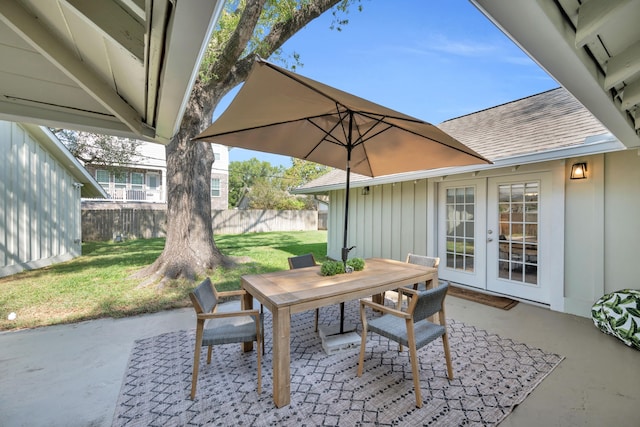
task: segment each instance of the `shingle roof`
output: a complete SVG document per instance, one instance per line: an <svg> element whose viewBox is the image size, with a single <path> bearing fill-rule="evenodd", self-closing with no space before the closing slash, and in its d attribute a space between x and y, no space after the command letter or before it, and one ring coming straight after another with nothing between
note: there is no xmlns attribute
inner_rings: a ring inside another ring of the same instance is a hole
<svg viewBox="0 0 640 427"><path fill-rule="evenodd" d="M563 87L552 90L464 116L448 120L438 125L438 127L471 148L493 161L501 158L582 144L587 136L605 134L609 131Z"/></svg>
<svg viewBox="0 0 640 427"><path fill-rule="evenodd" d="M493 161L518 155L538 153L556 149L582 145L587 137L608 134L608 130L566 90L561 87L477 112L442 122L438 127L483 156ZM327 174L301 187L302 190L345 183L345 172L341 170L333 170ZM351 173L351 181L355 182L372 179L368 177Z"/></svg>

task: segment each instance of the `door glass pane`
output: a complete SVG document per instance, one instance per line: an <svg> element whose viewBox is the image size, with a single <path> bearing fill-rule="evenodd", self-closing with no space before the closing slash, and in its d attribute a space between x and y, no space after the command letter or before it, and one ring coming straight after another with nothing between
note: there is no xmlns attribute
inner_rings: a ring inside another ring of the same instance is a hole
<svg viewBox="0 0 640 427"><path fill-rule="evenodd" d="M475 226L474 228L475 223L472 221L468 221L466 222L465 231L465 235L468 236L474 236L474 232Z"/></svg>
<svg viewBox="0 0 640 427"><path fill-rule="evenodd" d="M455 190L453 189L447 189L446 194L446 202L448 205L454 203Z"/></svg>
<svg viewBox="0 0 640 427"><path fill-rule="evenodd" d="M475 201L475 188L473 187L467 187L465 191L466 191L466 195L465 200L467 204L473 204Z"/></svg>
<svg viewBox="0 0 640 427"><path fill-rule="evenodd" d="M503 186L500 186L499 191L499 202L502 203L509 203L511 198L510 193L507 188L503 188Z"/></svg>
<svg viewBox="0 0 640 427"><path fill-rule="evenodd" d="M498 191L499 197L498 221L500 229L498 247L499 278L512 281L534 285L538 285L538 218L539 182L526 182L528 183L505 184L499 185Z"/></svg>
<svg viewBox="0 0 640 427"><path fill-rule="evenodd" d="M514 203L519 202L523 202L524 200L524 184L513 184L509 187L511 187L511 201Z"/></svg>
<svg viewBox="0 0 640 427"><path fill-rule="evenodd" d="M447 215L446 222L447 226L446 237L447 246L446 253L446 266L453 269L471 272L475 269L474 261L475 243L474 239L475 221L475 186L451 188L446 190L446 209Z"/></svg>

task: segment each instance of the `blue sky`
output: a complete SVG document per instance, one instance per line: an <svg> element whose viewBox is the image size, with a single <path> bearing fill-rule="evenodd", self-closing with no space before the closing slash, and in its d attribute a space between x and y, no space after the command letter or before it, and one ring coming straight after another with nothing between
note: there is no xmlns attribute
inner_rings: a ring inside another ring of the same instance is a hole
<svg viewBox="0 0 640 427"><path fill-rule="evenodd" d="M295 72L404 113L434 124L558 87L556 82L467 0L362 0L362 12L352 11L349 15L349 24L340 32L329 29L332 15L326 14L318 18L290 39L283 48L285 54L295 52L300 53L302 65ZM242 161L255 157L275 165L291 166L291 158L235 148L230 151L230 161ZM214 120L232 100L234 92L220 103L214 115Z"/></svg>

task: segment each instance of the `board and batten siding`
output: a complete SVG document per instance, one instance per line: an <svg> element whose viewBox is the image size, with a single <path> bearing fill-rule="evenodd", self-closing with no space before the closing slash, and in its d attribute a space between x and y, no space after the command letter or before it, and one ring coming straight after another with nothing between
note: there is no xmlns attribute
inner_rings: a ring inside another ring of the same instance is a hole
<svg viewBox="0 0 640 427"><path fill-rule="evenodd" d="M413 181L371 186L366 196L361 188L350 189L348 233L347 246L357 246L350 252L349 257L380 257L404 261L409 252L429 254L427 239L429 226L427 216L429 187L427 179ZM335 259L341 259L341 249L343 245L344 227L344 190L331 191L330 198L333 204L329 210L328 225L328 256Z"/></svg>
<svg viewBox="0 0 640 427"><path fill-rule="evenodd" d="M75 187L73 176L19 124L0 120L0 277L10 275L26 269L39 268L53 263L70 259L81 254L80 189Z"/></svg>

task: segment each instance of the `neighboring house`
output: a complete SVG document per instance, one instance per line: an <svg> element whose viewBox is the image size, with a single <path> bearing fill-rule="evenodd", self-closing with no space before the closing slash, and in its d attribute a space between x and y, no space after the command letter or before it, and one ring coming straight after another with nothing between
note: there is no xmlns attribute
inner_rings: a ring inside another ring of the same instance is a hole
<svg viewBox="0 0 640 427"><path fill-rule="evenodd" d="M142 142L137 151L138 155L133 159L131 164L123 168L122 172L115 173L104 168L92 166L87 166L87 170L92 174L108 194L109 201L116 202L133 202L166 203L167 199L166 190L167 186L165 146L156 143ZM216 144L212 144L215 160L212 167L211 190L212 210L226 210L228 206L228 172L229 160L228 147Z"/></svg>
<svg viewBox="0 0 640 427"><path fill-rule="evenodd" d="M81 254L81 197L106 198L106 194L95 180L47 128L28 124L0 121L0 218L0 278L27 269L39 268L57 262L69 260Z"/></svg>
<svg viewBox="0 0 640 427"><path fill-rule="evenodd" d="M403 261L409 252L441 257L439 278L488 292L505 295L547 306L553 310L587 316L594 301L605 293L624 288L637 288L637 273L634 260L640 229L637 225L637 213L640 209L640 157L637 150L628 150L565 89L560 88L441 123L440 128L489 159L493 164L415 172L374 178L352 175L350 197L348 244L357 246L349 256L394 258ZM297 193L326 193L330 196L328 255L339 260L342 243L344 205L344 172L337 170L298 189ZM587 179L570 179L572 166L586 163Z"/></svg>

